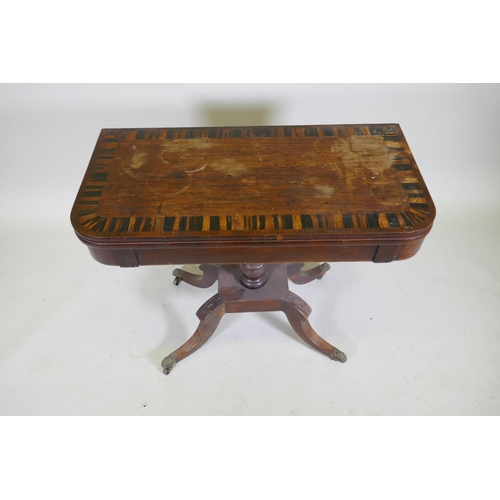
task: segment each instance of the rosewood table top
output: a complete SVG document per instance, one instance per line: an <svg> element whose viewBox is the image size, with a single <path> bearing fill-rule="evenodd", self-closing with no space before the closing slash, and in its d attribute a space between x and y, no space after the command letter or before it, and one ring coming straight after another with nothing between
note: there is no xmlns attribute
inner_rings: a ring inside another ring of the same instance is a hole
<svg viewBox="0 0 500 500"><path fill-rule="evenodd" d="M89 248L94 258L106 264L128 266L159 264L241 263L257 260L270 263L305 261L368 261L383 262L410 257L418 250L434 219L435 208L401 128L396 124L336 125L200 128L102 129L72 211L71 220L76 234Z"/></svg>

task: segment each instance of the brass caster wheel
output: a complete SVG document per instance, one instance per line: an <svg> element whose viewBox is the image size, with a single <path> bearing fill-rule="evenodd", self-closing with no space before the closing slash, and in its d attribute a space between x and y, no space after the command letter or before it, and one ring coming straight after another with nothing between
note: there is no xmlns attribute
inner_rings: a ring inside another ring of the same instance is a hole
<svg viewBox="0 0 500 500"><path fill-rule="evenodd" d="M173 283L176 287L177 286L181 283L182 279L181 277L182 273L182 270L178 268L177 268L173 270L172 275L175 277Z"/></svg>
<svg viewBox="0 0 500 500"><path fill-rule="evenodd" d="M324 269L324 273L325 273L330 270L331 267L330 266L328 263L323 263L320 267ZM323 278L324 274L323 274L316 279L321 280Z"/></svg>
<svg viewBox="0 0 500 500"><path fill-rule="evenodd" d="M172 358L168 357L167 357L162 361L161 365L163 369L163 373L166 375L168 375L172 370L176 363Z"/></svg>
<svg viewBox="0 0 500 500"><path fill-rule="evenodd" d="M336 350L332 353L331 358L333 360L340 361L338 362L345 363L347 360L347 356L341 351L337 349L334 349Z"/></svg>

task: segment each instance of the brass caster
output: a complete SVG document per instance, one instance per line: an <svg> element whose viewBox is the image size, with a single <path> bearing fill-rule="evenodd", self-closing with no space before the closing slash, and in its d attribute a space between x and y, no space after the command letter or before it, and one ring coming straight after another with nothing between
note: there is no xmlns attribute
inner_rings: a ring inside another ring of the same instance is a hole
<svg viewBox="0 0 500 500"><path fill-rule="evenodd" d="M340 361L338 362L345 363L347 360L347 356L341 351L337 349L334 349L336 350L332 353L331 358L333 360Z"/></svg>
<svg viewBox="0 0 500 500"><path fill-rule="evenodd" d="M177 268L173 270L172 275L175 277L173 283L176 287L177 286L181 283L182 279L181 277L182 273L182 270L178 268Z"/></svg>
<svg viewBox="0 0 500 500"><path fill-rule="evenodd" d="M161 364L163 371L164 374L167 375L171 372L176 363L172 358L168 357L164 358Z"/></svg>
<svg viewBox="0 0 500 500"><path fill-rule="evenodd" d="M324 273L325 273L331 269L331 266L327 263L323 263L323 264L319 266L324 270ZM321 280L323 277L325 275L323 274L316 279Z"/></svg>

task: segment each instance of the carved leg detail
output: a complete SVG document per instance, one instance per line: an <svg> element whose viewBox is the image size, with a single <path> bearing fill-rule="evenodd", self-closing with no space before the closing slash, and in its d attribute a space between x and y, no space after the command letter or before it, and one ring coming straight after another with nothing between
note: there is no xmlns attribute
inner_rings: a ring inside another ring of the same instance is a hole
<svg viewBox="0 0 500 500"><path fill-rule="evenodd" d="M215 331L221 319L225 312L225 303L218 293L203 304L196 314L200 320L199 326L191 338L180 347L165 358L163 360L161 365L165 374L168 375L178 361L180 361L191 354L205 344Z"/></svg>
<svg viewBox="0 0 500 500"><path fill-rule="evenodd" d="M200 275L191 273L177 268L172 273L174 277L175 275L174 284L179 285L181 281L183 281L193 286L201 288L207 288L213 285L217 281L218 277L218 266L212 265L200 265L199 267L204 273Z"/></svg>
<svg viewBox="0 0 500 500"><path fill-rule="evenodd" d="M335 347L330 344L317 334L311 326L307 319L311 312L311 309L305 301L290 291L282 302L282 310L286 315L292 327L299 336L303 340L312 347L333 359L344 363L347 359L346 355Z"/></svg>
<svg viewBox="0 0 500 500"><path fill-rule="evenodd" d="M306 271L302 271L302 267L304 266L304 263L292 263L287 265L287 270L288 276L291 281L296 284L305 284L310 282L316 279L321 279L326 272L331 269L329 263L324 263L311 269Z"/></svg>

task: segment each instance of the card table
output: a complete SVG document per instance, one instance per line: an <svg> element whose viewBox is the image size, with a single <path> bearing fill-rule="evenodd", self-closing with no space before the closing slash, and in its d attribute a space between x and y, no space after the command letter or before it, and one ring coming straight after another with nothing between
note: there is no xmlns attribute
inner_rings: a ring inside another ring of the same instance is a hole
<svg viewBox="0 0 500 500"><path fill-rule="evenodd" d="M435 207L400 126L396 124L361 124L357 125L334 125L109 129L102 130L72 209L71 221L76 234L99 263L123 267L198 264L202 275L177 268L173 271L175 284L185 283L197 287L209 287L218 281L218 292L198 309L199 327L187 341L163 360L162 368L167 375L176 364L202 346L211 337L224 313L256 311L283 311L295 331L307 344L337 361L346 362L346 355L317 334L308 321L311 310L307 303L289 289L288 282L304 284L323 277L330 267L327 262L369 261L383 263L410 258L416 254L433 224ZM305 271L305 262L324 262Z"/></svg>

